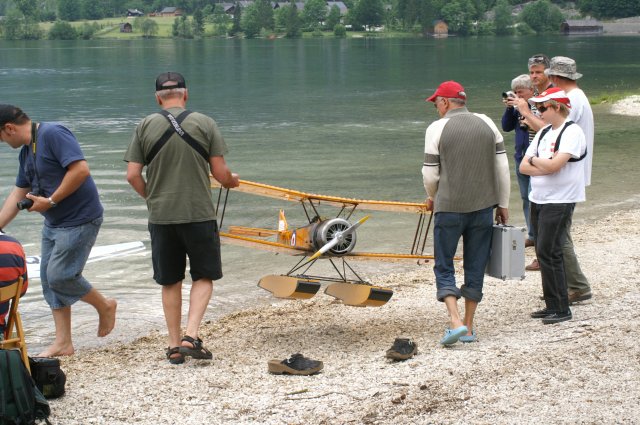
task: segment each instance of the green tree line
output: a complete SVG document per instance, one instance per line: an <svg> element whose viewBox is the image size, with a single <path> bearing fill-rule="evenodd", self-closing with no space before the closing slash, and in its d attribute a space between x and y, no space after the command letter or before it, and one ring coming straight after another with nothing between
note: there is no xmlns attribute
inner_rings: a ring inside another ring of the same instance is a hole
<svg viewBox="0 0 640 425"><path fill-rule="evenodd" d="M295 3L280 3L274 11L271 0L256 0L244 9L236 2L234 16L226 15L221 3L213 0L0 0L0 34L4 39L73 38L92 38L99 28L96 24L85 24L81 27L71 26L68 22L125 17L127 9L137 9L145 13L159 11L168 6L181 8L186 14L176 18L172 30L173 37L190 38L208 36L242 35L248 38L281 34L287 37L300 37L304 31L321 36L323 31L333 31L338 36L344 36L347 28L368 31L384 26L385 30L426 34L432 31L435 20L443 20L448 24L449 32L459 35L500 35L557 32L564 18L560 8L565 5L564 1L539 0L526 3L510 0L344 0L349 12L343 17L337 5L328 10L326 0L306 0L301 11ZM575 4L582 15L600 18L614 18L640 15L640 0L578 0ZM137 19L134 29L149 37L157 35L158 25L148 18ZM38 22L56 21L46 35L40 28ZM205 24L211 24L214 33L205 34ZM519 6L520 12L514 16L514 6Z"/></svg>

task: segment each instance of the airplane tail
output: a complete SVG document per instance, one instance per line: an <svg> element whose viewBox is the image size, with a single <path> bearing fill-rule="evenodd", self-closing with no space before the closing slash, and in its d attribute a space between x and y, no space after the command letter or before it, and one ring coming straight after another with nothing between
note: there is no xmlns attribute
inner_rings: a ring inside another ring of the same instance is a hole
<svg viewBox="0 0 640 425"><path fill-rule="evenodd" d="M281 232L288 230L288 224L283 210L280 210L279 212L278 227L278 231Z"/></svg>

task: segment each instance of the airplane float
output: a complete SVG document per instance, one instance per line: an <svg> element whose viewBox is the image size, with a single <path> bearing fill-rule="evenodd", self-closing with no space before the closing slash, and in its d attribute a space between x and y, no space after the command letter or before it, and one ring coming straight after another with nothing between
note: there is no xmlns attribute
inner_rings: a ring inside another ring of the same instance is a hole
<svg viewBox="0 0 640 425"><path fill-rule="evenodd" d="M339 299L346 305L359 306L382 306L394 295L392 289L376 286L362 279L346 260L408 261L427 262L433 259L433 255L423 255L432 216L425 203L418 203L365 200L319 195L243 180L232 191L279 199L300 204L309 223L301 227L290 228L283 211L279 212L278 229L271 229L237 226L222 227L230 189L223 189L217 181L211 177L211 188L219 188L217 207L221 239L225 242L302 256L301 260L284 275L266 275L259 280L258 286L270 292L278 298L305 299L313 297L321 286L320 282L329 283L324 293ZM356 209L409 213L418 215L418 222L411 249L408 253L382 253L353 251L357 240L356 229L368 219L368 214L355 222L349 221ZM317 260L329 259L336 276L315 276L308 273ZM326 205L338 210L333 218L322 217L319 213L319 207ZM425 227L427 214L429 218Z"/></svg>

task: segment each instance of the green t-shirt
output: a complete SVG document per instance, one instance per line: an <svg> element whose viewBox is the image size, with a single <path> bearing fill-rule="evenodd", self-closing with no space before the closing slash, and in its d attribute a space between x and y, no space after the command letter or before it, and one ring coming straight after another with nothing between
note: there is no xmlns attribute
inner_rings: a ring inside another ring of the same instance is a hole
<svg viewBox="0 0 640 425"><path fill-rule="evenodd" d="M156 224L174 224L206 221L215 219L215 211L210 189L209 170L209 163L176 133L166 143L146 168L146 199L149 212L149 222ZM167 119L159 113L148 115L139 123L124 157L124 161L145 164L148 154L170 125ZM181 124L182 128L204 147L210 156L223 156L229 151L214 119L193 111ZM185 110L181 108L171 108L167 110L175 117Z"/></svg>

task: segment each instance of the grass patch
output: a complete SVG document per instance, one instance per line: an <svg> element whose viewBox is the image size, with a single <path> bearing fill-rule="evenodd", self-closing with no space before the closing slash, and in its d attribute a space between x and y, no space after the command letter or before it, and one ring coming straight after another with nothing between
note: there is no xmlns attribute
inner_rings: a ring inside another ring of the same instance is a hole
<svg viewBox="0 0 640 425"><path fill-rule="evenodd" d="M612 104L627 97L637 95L640 93L640 90L636 90L634 91L624 91L608 93L596 96L589 97L589 101L591 105L604 104Z"/></svg>

